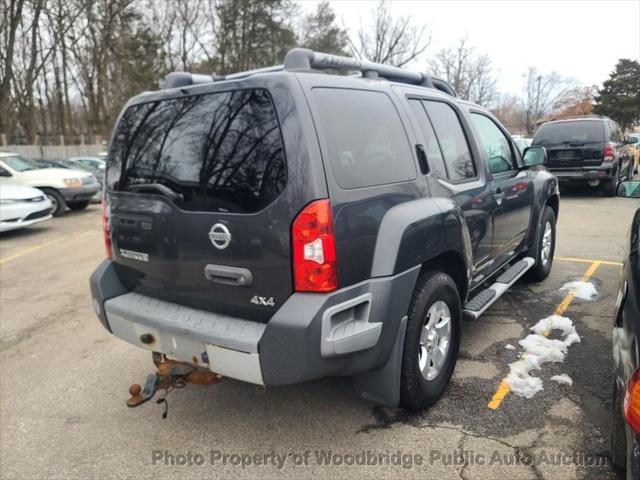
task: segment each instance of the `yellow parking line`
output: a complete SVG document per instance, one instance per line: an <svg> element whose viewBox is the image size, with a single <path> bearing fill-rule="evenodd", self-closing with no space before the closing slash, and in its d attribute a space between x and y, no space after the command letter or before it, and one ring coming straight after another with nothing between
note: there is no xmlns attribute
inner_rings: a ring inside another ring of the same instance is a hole
<svg viewBox="0 0 640 480"><path fill-rule="evenodd" d="M554 259L557 260L574 262L585 263L592 263L596 261L603 265L606 265L622 267L623 265L621 262L587 259L571 257L561 257L555 256Z"/></svg>
<svg viewBox="0 0 640 480"><path fill-rule="evenodd" d="M494 410L498 408L507 394L511 391L509 386L503 380L499 385L491 400L488 404L487 407ZM562 315L569 307L575 295L575 289L572 289L563 299L554 311L554 315ZM592 261L590 265L581 278L581 282L586 282L595 272L600 265L606 263L603 261ZM551 332L544 332L543 335L548 336Z"/></svg>
<svg viewBox="0 0 640 480"><path fill-rule="evenodd" d="M92 232L96 231L92 229L74 233L56 238L52 240L38 244L26 249L19 251L12 255L0 259L0 265L1 265L26 255L42 249L65 240L82 235Z"/></svg>

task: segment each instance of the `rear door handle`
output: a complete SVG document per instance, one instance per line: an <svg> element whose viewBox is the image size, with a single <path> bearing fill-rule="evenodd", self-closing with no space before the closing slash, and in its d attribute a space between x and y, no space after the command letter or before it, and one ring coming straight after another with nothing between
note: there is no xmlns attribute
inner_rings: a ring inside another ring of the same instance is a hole
<svg viewBox="0 0 640 480"><path fill-rule="evenodd" d="M221 284L246 287L252 285L253 281L252 273L248 269L221 265L209 264L205 266L204 273L205 277L210 281Z"/></svg>

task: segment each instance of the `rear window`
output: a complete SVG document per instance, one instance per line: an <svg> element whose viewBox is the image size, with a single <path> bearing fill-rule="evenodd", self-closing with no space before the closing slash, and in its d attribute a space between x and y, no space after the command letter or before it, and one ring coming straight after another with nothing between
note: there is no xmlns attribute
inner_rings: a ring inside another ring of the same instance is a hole
<svg viewBox="0 0 640 480"><path fill-rule="evenodd" d="M416 173L412 152L398 113L390 99L386 94L379 92L341 89L315 88L312 93L319 116L319 126L325 138L333 175L338 185L344 189L351 189L407 181L415 178Z"/></svg>
<svg viewBox="0 0 640 480"><path fill-rule="evenodd" d="M598 121L572 121L570 122L564 122L542 125L537 131L531 144L535 145L550 146L564 144L580 144L604 142L604 130L603 123Z"/></svg>
<svg viewBox="0 0 640 480"><path fill-rule="evenodd" d="M132 106L125 111L118 125L110 148L107 181L111 189L125 191L133 185L144 184L161 184L182 195L183 199L175 201L181 209L193 211L214 211L238 213L249 213L259 211L271 203L283 191L286 184L286 165L283 144L274 106L269 93L263 89L233 91L168 99Z"/></svg>

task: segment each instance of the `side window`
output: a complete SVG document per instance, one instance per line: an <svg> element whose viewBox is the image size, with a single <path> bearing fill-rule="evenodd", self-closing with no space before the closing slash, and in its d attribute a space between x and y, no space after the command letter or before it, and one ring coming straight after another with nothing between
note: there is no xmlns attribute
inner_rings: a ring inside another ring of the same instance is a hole
<svg viewBox="0 0 640 480"><path fill-rule="evenodd" d="M424 147L427 158L427 162L431 171L440 176L446 178L447 175L441 150L436 136L430 121L422 104L422 101L415 99L410 99L409 104L414 114L415 118L421 129L425 139L425 143Z"/></svg>
<svg viewBox="0 0 640 480"><path fill-rule="evenodd" d="M10 177L12 176L10 172L1 166L0 167L0 177Z"/></svg>
<svg viewBox="0 0 640 480"><path fill-rule="evenodd" d="M482 147L484 148L491 173L498 173L508 171L513 169L515 164L512 151L509 140L505 135L491 119L481 114L472 113L471 117L480 139Z"/></svg>
<svg viewBox="0 0 640 480"><path fill-rule="evenodd" d="M325 88L313 88L312 94L318 115L318 122L320 129L324 134L333 176L340 187L344 189L350 189L408 181L416 178L416 170L411 147L399 115L390 98L384 93L372 91Z"/></svg>
<svg viewBox="0 0 640 480"><path fill-rule="evenodd" d="M613 122L610 123L611 129L611 140L614 142L622 142L623 140L621 131L617 123Z"/></svg>
<svg viewBox="0 0 640 480"><path fill-rule="evenodd" d="M438 139L439 144L446 167L448 178L454 181L459 181L474 178L476 174L468 143L456 112L447 103L436 101L424 101L424 104Z"/></svg>

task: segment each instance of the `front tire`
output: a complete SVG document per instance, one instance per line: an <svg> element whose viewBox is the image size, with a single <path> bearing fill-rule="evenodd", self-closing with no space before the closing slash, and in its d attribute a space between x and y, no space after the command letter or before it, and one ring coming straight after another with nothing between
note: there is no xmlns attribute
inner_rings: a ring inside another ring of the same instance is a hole
<svg viewBox="0 0 640 480"><path fill-rule="evenodd" d="M542 213L541 223L537 244L537 250L534 256L536 263L528 272L527 276L531 281L540 282L547 278L551 270L555 251L556 235L556 217L554 211L550 206L546 205Z"/></svg>
<svg viewBox="0 0 640 480"><path fill-rule="evenodd" d="M54 217L58 217L63 216L66 212L67 205L64 198L57 190L48 188L44 188L40 190L42 190L45 194L52 204L52 212L51 212Z"/></svg>
<svg viewBox="0 0 640 480"><path fill-rule="evenodd" d="M91 201L88 200L84 201L69 202L68 206L72 211L76 211L85 209L89 206L90 202Z"/></svg>
<svg viewBox="0 0 640 480"><path fill-rule="evenodd" d="M437 402L443 394L449 382L457 360L460 342L461 302L456 284L449 275L438 271L428 271L419 276L409 307L402 362L400 402L402 407L415 411L423 410Z"/></svg>

